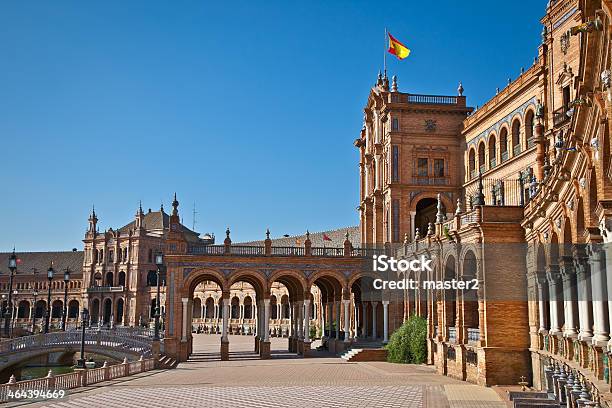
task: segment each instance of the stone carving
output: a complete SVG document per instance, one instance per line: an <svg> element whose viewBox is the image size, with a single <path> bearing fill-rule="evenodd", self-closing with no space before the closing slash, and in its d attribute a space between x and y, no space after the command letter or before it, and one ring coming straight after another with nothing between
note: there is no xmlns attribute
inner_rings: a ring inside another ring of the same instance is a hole
<svg viewBox="0 0 612 408"><path fill-rule="evenodd" d="M429 120L425 120L425 130L428 132L435 132L437 127L437 121L432 119L427 119Z"/></svg>
<svg viewBox="0 0 612 408"><path fill-rule="evenodd" d="M561 35L560 40L560 48L564 55L566 55L568 51L570 44L570 32L568 31Z"/></svg>

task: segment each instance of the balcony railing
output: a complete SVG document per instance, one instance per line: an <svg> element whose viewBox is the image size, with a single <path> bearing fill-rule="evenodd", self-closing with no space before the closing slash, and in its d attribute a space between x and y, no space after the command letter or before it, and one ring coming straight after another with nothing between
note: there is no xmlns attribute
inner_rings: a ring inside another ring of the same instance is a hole
<svg viewBox="0 0 612 408"><path fill-rule="evenodd" d="M553 112L553 124L555 127L563 125L566 122L571 118L567 115L569 110L567 106L562 106L562 107L558 109Z"/></svg>
<svg viewBox="0 0 612 408"><path fill-rule="evenodd" d="M419 185L448 185L449 183L449 178L447 177L442 177L414 176L413 179L413 183Z"/></svg>
<svg viewBox="0 0 612 408"><path fill-rule="evenodd" d="M302 247L272 247L271 250L272 250L271 254L275 256L303 256L305 253L305 249Z"/></svg>
<svg viewBox="0 0 612 408"><path fill-rule="evenodd" d="M125 290L125 286L92 286L86 290L90 293L111 292L122 292Z"/></svg>
<svg viewBox="0 0 612 408"><path fill-rule="evenodd" d="M502 163L506 161L506 159L507 161L509 156L507 151L505 151L501 153L501 161Z"/></svg>
<svg viewBox="0 0 612 408"><path fill-rule="evenodd" d="M496 159L494 158L489 161L489 166L490 168L494 168L496 165Z"/></svg>
<svg viewBox="0 0 612 408"><path fill-rule="evenodd" d="M456 342L457 338L457 334L456 327L449 327L448 330L448 340L451 342Z"/></svg>
<svg viewBox="0 0 612 408"><path fill-rule="evenodd" d="M527 147L528 149L532 148L535 144L534 139L533 137L527 139Z"/></svg>
<svg viewBox="0 0 612 408"><path fill-rule="evenodd" d="M441 104L448 105L457 104L457 96L448 96L426 95L420 95L412 94L408 96L408 103L429 104Z"/></svg>
<svg viewBox="0 0 612 408"><path fill-rule="evenodd" d="M486 171L486 167L485 164L481 164L483 165L480 165L479 169L480 173L484 173Z"/></svg>
<svg viewBox="0 0 612 408"><path fill-rule="evenodd" d="M312 255L315 256L339 257L345 256L344 255L344 249L342 248L336 248L316 247L312 247Z"/></svg>
<svg viewBox="0 0 612 408"><path fill-rule="evenodd" d="M252 256L265 255L265 248L260 246L230 246L230 254L235 255Z"/></svg>
<svg viewBox="0 0 612 408"><path fill-rule="evenodd" d="M521 152L521 146L519 145L515 145L517 146L513 146L513 156L516 156L520 154Z"/></svg>
<svg viewBox="0 0 612 408"><path fill-rule="evenodd" d="M468 342L471 343L475 343L479 341L480 339L480 332L479 328L468 328L467 330Z"/></svg>

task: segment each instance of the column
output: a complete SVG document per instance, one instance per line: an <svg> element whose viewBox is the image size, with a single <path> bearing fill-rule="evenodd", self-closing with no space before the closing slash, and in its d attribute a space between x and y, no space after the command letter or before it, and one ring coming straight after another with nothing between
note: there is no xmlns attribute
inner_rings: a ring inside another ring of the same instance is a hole
<svg viewBox="0 0 612 408"><path fill-rule="evenodd" d="M294 312L293 314L294 305L292 301L290 304L289 302L289 338L291 338L293 337L295 332L294 327L294 317L293 319Z"/></svg>
<svg viewBox="0 0 612 408"><path fill-rule="evenodd" d="M263 300L264 302L264 319L263 326L264 336L263 340L266 342L269 342L269 326L270 304L270 299L268 298Z"/></svg>
<svg viewBox="0 0 612 408"><path fill-rule="evenodd" d="M538 297L539 323L539 332L544 334L548 332L546 321L545 302L548 302L545 289L548 285L544 273L537 273L536 277L537 281Z"/></svg>
<svg viewBox="0 0 612 408"><path fill-rule="evenodd" d="M550 332L552 335L561 333L559 318L558 313L558 305L559 275L555 265L551 265L553 266L549 266L549 271L547 272L547 276L549 285L550 311Z"/></svg>
<svg viewBox="0 0 612 408"><path fill-rule="evenodd" d="M344 301L343 299L344 309L344 331L345 333L344 342L349 342L350 340L350 301L349 299L345 299Z"/></svg>
<svg viewBox="0 0 612 408"><path fill-rule="evenodd" d="M304 302L304 328L305 326L304 335L304 342L310 342L310 333L309 335L310 329L309 331L310 325L310 299L305 299Z"/></svg>
<svg viewBox="0 0 612 408"><path fill-rule="evenodd" d="M604 240L605 260L604 266L606 270L606 275L607 277L608 271L612 271L612 243L608 242ZM607 289L608 297L607 301L608 305L608 311L609 327L612 327L612 279L607 279ZM608 343L608 350L612 351L612 337ZM608 233L608 237L610 236Z"/></svg>
<svg viewBox="0 0 612 408"><path fill-rule="evenodd" d="M361 338L367 338L367 302L363 301L362 302L362 316L361 320L362 334Z"/></svg>
<svg viewBox="0 0 612 408"><path fill-rule="evenodd" d="M336 337L335 335L336 340L339 340L340 336L339 337L340 327L340 321L341 309L341 305L340 301L336 301L338 302L334 302L334 303L336 307Z"/></svg>
<svg viewBox="0 0 612 408"><path fill-rule="evenodd" d="M224 342L228 342L228 329L229 311L230 299L224 297L222 300L222 334L221 341Z"/></svg>
<svg viewBox="0 0 612 408"><path fill-rule="evenodd" d="M388 309L389 301L385 300L386 301L382 301L383 307L383 331L384 335L383 339L383 343L388 343Z"/></svg>
<svg viewBox="0 0 612 408"><path fill-rule="evenodd" d="M182 331L181 342L185 342L187 341L187 337L188 315L188 306L189 298L183 298L181 299L182 303Z"/></svg>
<svg viewBox="0 0 612 408"><path fill-rule="evenodd" d="M377 336L377 330L376 326L377 324L376 311L378 302L374 301L375 302L371 302L372 308L372 339L376 340Z"/></svg>
<svg viewBox="0 0 612 408"><path fill-rule="evenodd" d="M202 318L205 319L206 319L207 313L207 308L206 301L203 306Z"/></svg>
<svg viewBox="0 0 612 408"><path fill-rule="evenodd" d="M602 267L602 254L600 245L591 244L589 247L589 255L591 266L591 280L592 298L594 331L592 340L594 344L605 347L610 339L609 334L609 329L607 325L609 317L605 310L605 305L607 305L607 288L606 275L605 271Z"/></svg>
<svg viewBox="0 0 612 408"><path fill-rule="evenodd" d="M258 311L259 311L257 306L256 304L253 306L254 308L253 316L255 317L255 327L254 332L255 330L255 336L259 336L260 332L259 324L260 320L259 318ZM257 301L253 302L256 303L257 303Z"/></svg>
<svg viewBox="0 0 612 408"><path fill-rule="evenodd" d="M572 259L567 257L563 257L563 261L560 269L562 280L564 299L564 336L573 338L577 336L576 326L574 320L574 310L576 299L574 292L573 284L574 272Z"/></svg>
<svg viewBox="0 0 612 408"><path fill-rule="evenodd" d="M321 309L321 314L320 325L322 332L322 339L326 338L325 331L325 325L328 319L328 310L327 303L321 303L322 311Z"/></svg>
<svg viewBox="0 0 612 408"><path fill-rule="evenodd" d="M586 258L580 258L575 260L575 268L577 276L578 292L578 301L579 323L580 328L578 338L581 340L591 341L593 335L592 328L592 322L589 310L590 307L589 302L591 291L590 269Z"/></svg>
<svg viewBox="0 0 612 408"><path fill-rule="evenodd" d="M331 338L331 335L333 326L332 322L333 322L334 307L333 303L327 302L329 314L328 323L328 328L329 338Z"/></svg>

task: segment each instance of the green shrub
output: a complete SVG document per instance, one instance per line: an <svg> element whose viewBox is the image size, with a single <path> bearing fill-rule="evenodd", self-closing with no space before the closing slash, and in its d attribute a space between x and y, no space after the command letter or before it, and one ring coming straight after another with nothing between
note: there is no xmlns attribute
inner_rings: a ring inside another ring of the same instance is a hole
<svg viewBox="0 0 612 408"><path fill-rule="evenodd" d="M387 360L394 363L402 363L421 364L425 362L427 354L427 346L426 342L427 330L427 320L419 316L412 316L397 330L393 333L386 347L388 351Z"/></svg>

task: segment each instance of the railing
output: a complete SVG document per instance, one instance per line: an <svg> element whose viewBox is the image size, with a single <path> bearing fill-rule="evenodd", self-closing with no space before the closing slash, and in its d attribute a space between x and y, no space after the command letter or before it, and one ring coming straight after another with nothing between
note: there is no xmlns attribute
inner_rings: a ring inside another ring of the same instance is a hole
<svg viewBox="0 0 612 408"><path fill-rule="evenodd" d="M344 248L337 248L317 247L312 247L311 249L313 257L314 256L319 256L336 257L340 257L344 256Z"/></svg>
<svg viewBox="0 0 612 408"><path fill-rule="evenodd" d="M480 332L479 328L468 328L467 331L468 342L470 343L474 343L479 341L480 339Z"/></svg>
<svg viewBox="0 0 612 408"><path fill-rule="evenodd" d="M476 211L470 211L472 212L468 212L461 215L460 220L461 225L466 225L471 223L475 223L479 222L478 217Z"/></svg>
<svg viewBox="0 0 612 408"><path fill-rule="evenodd" d="M448 330L448 340L451 342L455 342L457 339L457 334L456 327L449 327Z"/></svg>
<svg viewBox="0 0 612 408"><path fill-rule="evenodd" d="M426 95L408 94L408 103L427 104L441 104L448 105L457 104L457 96L444 96L430 95Z"/></svg>
<svg viewBox="0 0 612 408"><path fill-rule="evenodd" d="M278 256L304 256L305 254L305 248L303 247L272 247L271 250L271 255Z"/></svg>
<svg viewBox="0 0 612 408"><path fill-rule="evenodd" d="M265 255L265 247L257 246L235 246L231 245L230 248L230 254L234 255L253 256L260 256Z"/></svg>
<svg viewBox="0 0 612 408"><path fill-rule="evenodd" d="M474 350L468 349L466 351L466 363L472 365L477 366L478 364L478 357L477 353Z"/></svg>
<svg viewBox="0 0 612 408"><path fill-rule="evenodd" d="M448 185L449 183L449 178L445 177L428 177L414 176L413 179L413 183L419 185Z"/></svg>
<svg viewBox="0 0 612 408"><path fill-rule="evenodd" d="M483 178L482 183L483 187L482 191L484 195L486 205L509 206L523 206L526 200L525 194L522 190L524 186L519 179L503 179ZM466 198L466 202L469 202L470 197L474 198L478 193L478 182L473 182L465 188Z"/></svg>
<svg viewBox="0 0 612 408"><path fill-rule="evenodd" d="M105 364L104 366L99 368L78 370L74 372L55 376L50 371L47 377L16 382L13 376L8 383L0 385L0 402L5 402L20 399L31 393L40 395L40 399L43 399L47 392L72 389L90 385L155 369L155 360L152 358L145 359L141 357L138 361L129 362L125 359L123 363L109 366ZM8 396L12 393L12 397Z"/></svg>
<svg viewBox="0 0 612 408"><path fill-rule="evenodd" d="M483 164L479 166L479 169L480 173L484 173L486 171L486 167L485 164Z"/></svg>
<svg viewBox="0 0 612 408"><path fill-rule="evenodd" d="M225 252L225 247L222 245L192 245L194 246L189 246L188 251L189 254L214 255L223 255Z"/></svg>
<svg viewBox="0 0 612 408"><path fill-rule="evenodd" d="M386 253L385 249L383 248L354 248L352 251L352 256L357 257L371 257L375 255L382 255Z"/></svg>
<svg viewBox="0 0 612 408"><path fill-rule="evenodd" d="M553 125L556 127L562 125L570 119L570 116L568 116L568 112L569 110L567 106L562 106L562 107L558 109L553 112Z"/></svg>
<svg viewBox="0 0 612 408"><path fill-rule="evenodd" d="M492 158L491 160L490 158L489 164L489 168L493 169L496 165L496 158Z"/></svg>
<svg viewBox="0 0 612 408"><path fill-rule="evenodd" d="M515 145L517 146L513 146L513 156L516 156L520 154L521 152L521 146L519 145Z"/></svg>
<svg viewBox="0 0 612 408"><path fill-rule="evenodd" d="M532 137L531 137L527 139L527 149L531 149L535 144L535 139Z"/></svg>
<svg viewBox="0 0 612 408"><path fill-rule="evenodd" d="M304 246L294 246L270 247L268 255L265 246L253 246L229 245L227 251L225 245L193 245L188 248L188 254L211 255L258 256L307 256L306 249ZM340 257L344 256L344 248L332 247L311 247L310 255L324 257ZM353 250L350 255L353 257L365 256L358 251Z"/></svg>
<svg viewBox="0 0 612 408"><path fill-rule="evenodd" d="M505 151L501 153L501 161L502 163L508 160L509 156L508 152L506 151Z"/></svg>
<svg viewBox="0 0 612 408"><path fill-rule="evenodd" d="M125 290L125 286L92 286L86 289L89 293L110 292L122 292Z"/></svg>

